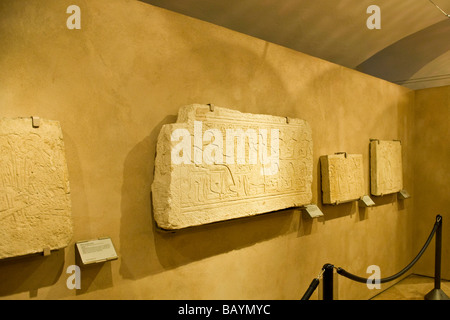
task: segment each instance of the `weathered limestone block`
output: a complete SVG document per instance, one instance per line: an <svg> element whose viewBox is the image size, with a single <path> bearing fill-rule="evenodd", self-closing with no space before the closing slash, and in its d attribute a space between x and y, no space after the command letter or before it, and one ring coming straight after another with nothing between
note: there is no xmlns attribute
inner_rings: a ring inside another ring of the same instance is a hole
<svg viewBox="0 0 450 320"><path fill-rule="evenodd" d="M329 155L320 157L322 181L323 203L326 204L336 204L360 199L364 194L364 183L363 158L361 154L341 154Z"/></svg>
<svg viewBox="0 0 450 320"><path fill-rule="evenodd" d="M403 187L402 160L402 150L400 141L386 141L374 140L370 142L371 180L371 194L378 196L399 192Z"/></svg>
<svg viewBox="0 0 450 320"><path fill-rule="evenodd" d="M163 229L178 229L264 213L311 203L312 197L311 187L313 167L311 129L306 121L266 115L244 113L224 108L196 104L183 107L179 110L177 123L164 125L158 137L154 180L152 186L152 193L154 216L159 227Z"/></svg>
<svg viewBox="0 0 450 320"><path fill-rule="evenodd" d="M19 256L62 248L67 246L72 237L72 226L70 192L62 132L58 121L40 119L38 127L34 127L31 118L18 118L16 119L0 119L0 259Z"/></svg>

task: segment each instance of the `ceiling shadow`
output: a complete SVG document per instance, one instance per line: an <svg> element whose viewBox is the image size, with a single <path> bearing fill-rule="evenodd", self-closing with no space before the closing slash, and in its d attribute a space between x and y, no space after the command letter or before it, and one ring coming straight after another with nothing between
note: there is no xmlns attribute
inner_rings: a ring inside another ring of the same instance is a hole
<svg viewBox="0 0 450 320"><path fill-rule="evenodd" d="M356 67L355 69L364 73L393 82L402 82L409 79L416 73L426 65L438 57L450 50L450 41L447 40L450 38L450 20L445 19L400 40L380 51Z"/></svg>

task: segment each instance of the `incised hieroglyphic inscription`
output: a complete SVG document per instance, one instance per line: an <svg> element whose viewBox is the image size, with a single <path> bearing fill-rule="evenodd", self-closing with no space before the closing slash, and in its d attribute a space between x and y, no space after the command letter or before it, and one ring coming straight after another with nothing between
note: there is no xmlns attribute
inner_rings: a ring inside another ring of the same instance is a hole
<svg viewBox="0 0 450 320"><path fill-rule="evenodd" d="M373 195L380 196L387 194L398 192L403 189L402 158L402 149L400 141L386 141L374 140L370 142L371 180L371 192Z"/></svg>
<svg viewBox="0 0 450 320"><path fill-rule="evenodd" d="M360 199L364 194L364 183L363 158L361 154L353 154L339 153L341 154L329 155L320 157L321 166L323 201L324 204L336 204Z"/></svg>
<svg viewBox="0 0 450 320"><path fill-rule="evenodd" d="M177 229L258 214L308 204L313 200L311 188L313 165L311 128L304 120L256 114L243 113L234 110L206 105L191 105L180 108L176 123L163 126L158 138L154 180L152 186L152 193L154 216L159 227L163 229Z"/></svg>
<svg viewBox="0 0 450 320"><path fill-rule="evenodd" d="M39 128L33 127L31 118L18 118L16 119L0 119L0 259L41 252L46 248L51 250L66 247L70 241L72 236L71 202L68 175L62 133L59 122L41 119Z"/></svg>

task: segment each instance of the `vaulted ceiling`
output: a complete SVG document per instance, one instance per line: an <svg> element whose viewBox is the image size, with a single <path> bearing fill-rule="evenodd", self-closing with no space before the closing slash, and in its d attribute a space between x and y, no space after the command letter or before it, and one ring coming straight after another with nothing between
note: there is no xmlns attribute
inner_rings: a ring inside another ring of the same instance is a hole
<svg viewBox="0 0 450 320"><path fill-rule="evenodd" d="M357 70L414 89L450 85L450 19L442 11L450 13L450 0L274 0L140 0L144 2L209 22L277 44ZM377 5L380 9L381 29L369 29L366 24L372 13L366 11L370 5Z"/></svg>

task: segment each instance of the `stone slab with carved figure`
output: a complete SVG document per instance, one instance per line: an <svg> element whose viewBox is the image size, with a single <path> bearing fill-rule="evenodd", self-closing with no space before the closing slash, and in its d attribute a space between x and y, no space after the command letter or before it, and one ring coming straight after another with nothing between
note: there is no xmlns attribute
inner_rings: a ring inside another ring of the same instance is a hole
<svg viewBox="0 0 450 320"><path fill-rule="evenodd" d="M209 105L194 104L182 107L179 111L177 122L163 126L158 136L154 180L152 186L153 214L158 227L162 229L173 230L255 215L308 204L312 201L313 152L312 145L312 133L308 123L300 119L258 114L245 113L230 109Z"/></svg>

